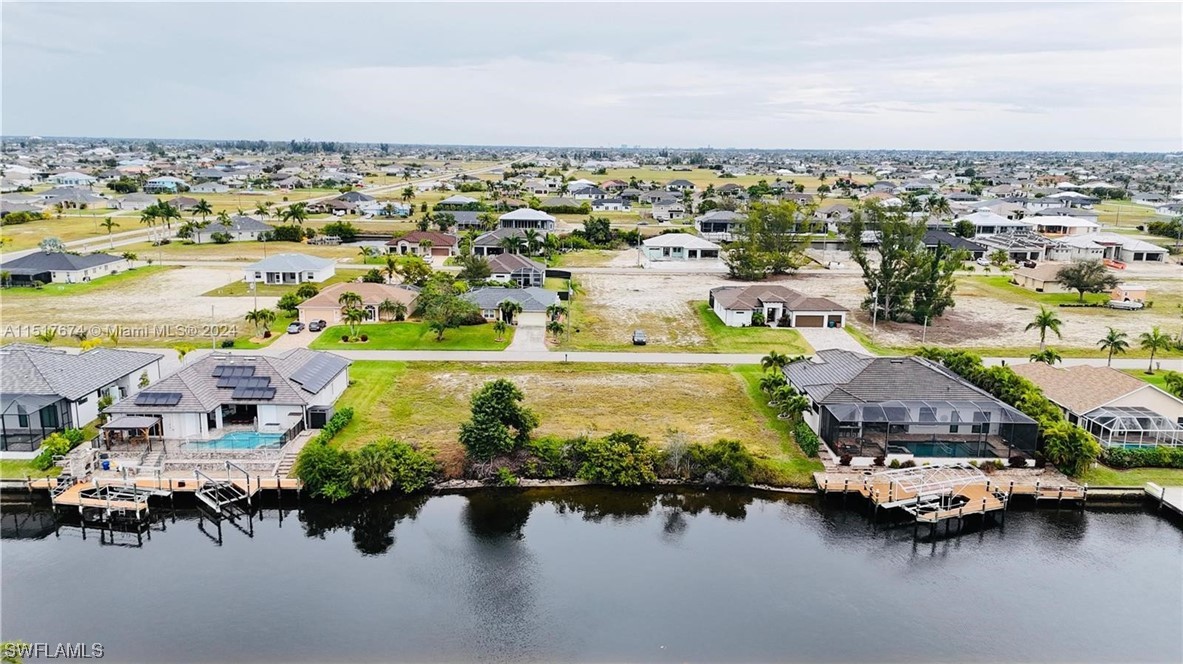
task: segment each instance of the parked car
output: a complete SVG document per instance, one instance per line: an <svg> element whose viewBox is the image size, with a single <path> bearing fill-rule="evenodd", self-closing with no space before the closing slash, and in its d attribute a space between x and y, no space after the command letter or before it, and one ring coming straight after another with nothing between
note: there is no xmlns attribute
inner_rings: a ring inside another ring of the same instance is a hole
<svg viewBox="0 0 1183 664"><path fill-rule="evenodd" d="M991 265L991 263L989 259L985 257L981 257L975 260L977 265L981 266L985 266L987 267Z"/></svg>
<svg viewBox="0 0 1183 664"><path fill-rule="evenodd" d="M287 334L296 334L301 332L305 327L303 323L297 321L291 323L287 328Z"/></svg>
<svg viewBox="0 0 1183 664"><path fill-rule="evenodd" d="M319 332L325 329L327 325L326 320L314 320L309 322L308 327L308 331L313 332Z"/></svg>
<svg viewBox="0 0 1183 664"><path fill-rule="evenodd" d="M633 334L632 341L633 345L647 345L647 337L646 333L642 330L635 330Z"/></svg>
<svg viewBox="0 0 1183 664"><path fill-rule="evenodd" d="M1128 310L1139 310L1144 308L1144 303L1132 300L1111 300L1108 304L1109 308Z"/></svg>
<svg viewBox="0 0 1183 664"><path fill-rule="evenodd" d="M1037 265L1036 261L1031 260L1021 261L1022 266L1028 268L1035 268Z"/></svg>

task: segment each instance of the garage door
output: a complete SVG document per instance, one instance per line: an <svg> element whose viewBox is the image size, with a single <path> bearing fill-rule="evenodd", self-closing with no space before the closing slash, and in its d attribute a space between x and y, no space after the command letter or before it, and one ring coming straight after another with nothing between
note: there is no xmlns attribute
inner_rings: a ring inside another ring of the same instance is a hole
<svg viewBox="0 0 1183 664"><path fill-rule="evenodd" d="M544 328L547 323L547 318L545 313L533 313L525 312L517 315L517 323L519 327L537 327Z"/></svg>
<svg viewBox="0 0 1183 664"><path fill-rule="evenodd" d="M824 316L818 315L797 315L795 319L796 327L824 327Z"/></svg>

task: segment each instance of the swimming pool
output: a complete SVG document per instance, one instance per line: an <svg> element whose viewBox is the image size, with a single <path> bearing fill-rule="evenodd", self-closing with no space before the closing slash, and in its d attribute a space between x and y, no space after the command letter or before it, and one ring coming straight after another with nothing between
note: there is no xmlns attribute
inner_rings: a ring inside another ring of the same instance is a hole
<svg viewBox="0 0 1183 664"><path fill-rule="evenodd" d="M889 448L898 446L906 449L916 457L968 457L993 456L987 446L956 441L945 441L915 442L908 441L904 442L891 442Z"/></svg>
<svg viewBox="0 0 1183 664"><path fill-rule="evenodd" d="M236 450L266 448L271 447L279 447L283 436L278 434L244 431L226 433L219 438L207 441L193 441L188 444L195 450L223 450L232 449Z"/></svg>

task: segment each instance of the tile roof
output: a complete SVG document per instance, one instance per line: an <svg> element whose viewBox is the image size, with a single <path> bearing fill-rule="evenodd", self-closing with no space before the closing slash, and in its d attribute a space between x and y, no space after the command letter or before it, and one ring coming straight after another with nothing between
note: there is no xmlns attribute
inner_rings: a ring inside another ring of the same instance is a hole
<svg viewBox="0 0 1183 664"><path fill-rule="evenodd" d="M714 300L720 303L725 309L746 311L759 309L763 303L774 302L784 304L787 310L797 312L822 311L847 311L846 308L826 298L807 295L783 286L759 284L745 287L733 286L714 287L710 292Z"/></svg>
<svg viewBox="0 0 1183 664"><path fill-rule="evenodd" d="M1088 366L1056 367L1044 363L1010 364L1011 369L1020 376L1030 381L1040 388L1048 399L1078 414L1083 414L1147 386L1145 382L1109 367Z"/></svg>
<svg viewBox="0 0 1183 664"><path fill-rule="evenodd" d="M503 301L508 299L517 302L522 305L524 312L545 312L548 306L559 303L559 298L557 293L537 287L521 288L503 288L495 287L473 290L461 296L466 300L472 302L482 309L494 309Z"/></svg>
<svg viewBox="0 0 1183 664"><path fill-rule="evenodd" d="M15 344L0 348L0 392L7 394L35 394L58 395L73 401L106 386L127 375L140 370L164 357L160 354L109 348L98 348L79 354L67 353L61 350L27 344Z"/></svg>
<svg viewBox="0 0 1183 664"><path fill-rule="evenodd" d="M528 270L540 272L545 272L545 265L519 254L503 253L492 256L488 260L489 266L493 274L511 273L517 270Z"/></svg>
<svg viewBox="0 0 1183 664"><path fill-rule="evenodd" d="M339 308L339 298L344 292L351 291L361 296L364 305L371 305L375 306L387 299L406 304L410 307L417 297L416 292L398 285L362 282L352 282L348 283L338 283L327 286L316 295L306 300L297 306L298 309L309 308Z"/></svg>
<svg viewBox="0 0 1183 664"><path fill-rule="evenodd" d="M409 232L404 235L389 240L386 244L391 246L395 246L400 243L407 243L417 245L424 240L430 241L435 247L454 246L459 242L456 236L441 232L435 231L425 231L415 230Z"/></svg>
<svg viewBox="0 0 1183 664"><path fill-rule="evenodd" d="M3 263L0 268L16 274L30 274L51 271L77 271L124 260L122 257L99 253L80 255L58 252L36 252Z"/></svg>
<svg viewBox="0 0 1183 664"><path fill-rule="evenodd" d="M287 271L294 272L319 270L334 264L333 260L297 253L285 253L269 257L248 266L247 270L258 271Z"/></svg>
<svg viewBox="0 0 1183 664"><path fill-rule="evenodd" d="M785 367L785 373L791 384L802 389L819 403L834 403L849 402L872 403L896 400L997 400L939 366L919 357L872 357L842 350L821 350L810 360L800 360Z"/></svg>

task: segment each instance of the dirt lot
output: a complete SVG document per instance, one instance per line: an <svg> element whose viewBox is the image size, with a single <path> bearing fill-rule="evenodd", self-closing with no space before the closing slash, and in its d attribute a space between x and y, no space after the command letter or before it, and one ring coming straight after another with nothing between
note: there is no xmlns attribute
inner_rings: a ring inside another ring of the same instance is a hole
<svg viewBox="0 0 1183 664"><path fill-rule="evenodd" d="M5 327L25 325L104 325L149 326L173 324L202 325L210 323L212 314L217 323L244 326L243 317L255 305L252 297L201 297L202 293L242 278L241 270L230 268L198 267L181 267L160 272L146 273L143 279L127 280L107 288L95 288L83 294L65 294L56 296L7 298L3 303L3 323ZM273 307L278 299L274 297L258 297L259 308Z"/></svg>

